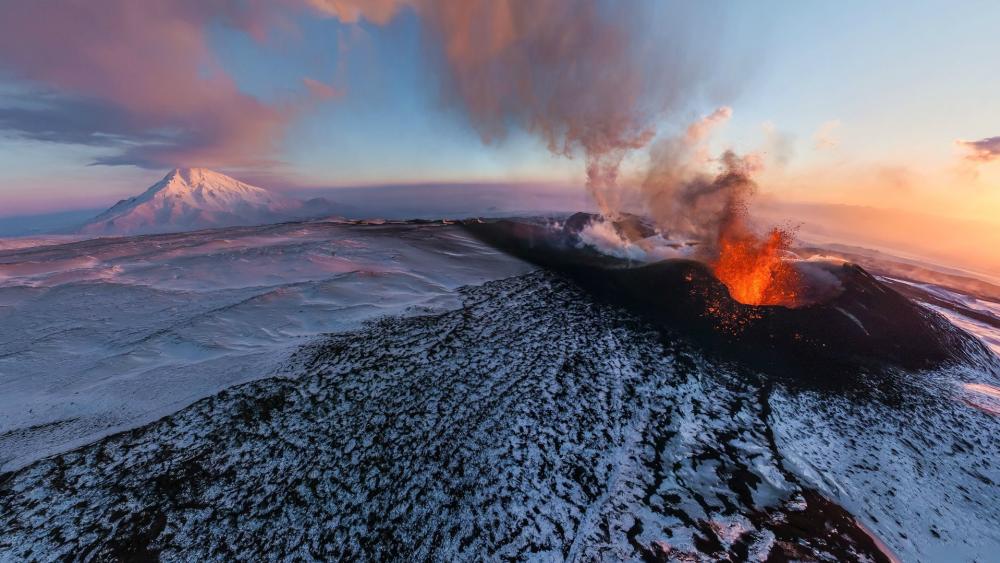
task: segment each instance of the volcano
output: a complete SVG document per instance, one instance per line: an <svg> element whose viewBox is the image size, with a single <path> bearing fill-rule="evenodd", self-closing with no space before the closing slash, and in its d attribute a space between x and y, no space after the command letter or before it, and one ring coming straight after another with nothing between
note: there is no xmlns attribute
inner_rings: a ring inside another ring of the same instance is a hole
<svg viewBox="0 0 1000 563"><path fill-rule="evenodd" d="M277 194L245 183L220 173L202 168L176 168L140 195L121 201L83 225L78 231L87 234L110 235L128 235L179 232L208 228L264 224L331 214L333 204L323 199L304 201Z"/></svg>
<svg viewBox="0 0 1000 563"><path fill-rule="evenodd" d="M771 374L824 385L848 383L860 375L889 368L927 369L951 362L997 363L995 358L979 340L952 325L943 316L913 302L854 263L806 262L800 267L812 277L824 277L823 287L803 287L805 305L798 307L748 305L733 298L729 289L715 276L710 266L695 260L677 259L641 264L603 254L580 242L580 216L559 227L517 220L466 222L465 228L481 240L519 258L561 274L603 301L622 306L650 321L673 336L681 336L734 361ZM615 227L635 232L636 227Z"/></svg>

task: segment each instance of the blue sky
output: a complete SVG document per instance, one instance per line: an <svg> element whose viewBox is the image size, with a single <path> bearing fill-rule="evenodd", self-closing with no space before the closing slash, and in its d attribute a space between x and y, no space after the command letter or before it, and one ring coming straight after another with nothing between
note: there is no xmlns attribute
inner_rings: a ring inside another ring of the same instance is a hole
<svg viewBox="0 0 1000 563"><path fill-rule="evenodd" d="M983 208L1000 210L997 162L987 162L969 170L954 142L1000 136L1000 34L996 33L1000 4L993 2L740 2L691 5L668 3L646 4L642 31L652 49L660 45L705 67L703 82L657 124L660 135L674 135L689 122L723 104L733 108L733 119L713 138L713 147L772 151L768 138L781 138L785 158L767 172L765 189L794 198L891 206L896 195L879 180L852 189L857 177L884 172L912 187L913 205L930 206L957 216L974 216ZM552 155L540 139L515 127L502 141L484 144L466 116L442 94L439 65L429 56L418 13L405 8L384 24L296 13L261 39L216 17L207 19L204 34L210 55L243 94L273 106L300 104L285 126L274 134L273 163L266 167L222 167L277 186L328 186L412 182L534 181L583 184L583 160ZM0 215L101 205L138 192L162 174L155 166L89 166L120 148L25 138L19 131L0 127ZM39 86L8 63L0 45L0 108L17 102L11 94ZM335 89L337 96L300 103L309 94L302 79L315 79ZM966 185L962 203L952 196L957 184ZM655 63L641 68L652 75L659 71ZM645 155L639 150L630 160L639 164Z"/></svg>

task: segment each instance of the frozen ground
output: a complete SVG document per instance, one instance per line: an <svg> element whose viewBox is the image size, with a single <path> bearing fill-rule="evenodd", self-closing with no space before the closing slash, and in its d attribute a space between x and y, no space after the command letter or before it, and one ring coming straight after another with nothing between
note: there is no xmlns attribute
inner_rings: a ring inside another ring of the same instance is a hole
<svg viewBox="0 0 1000 563"><path fill-rule="evenodd" d="M24 242L30 246L0 251L0 470L10 470L40 457L158 417L233 384L281 373L290 353L319 334L357 328L364 321L383 315L440 311L459 306L455 288L526 272L530 268L469 238L456 227L443 225L305 223L226 229L174 235L100 239L52 245L50 239Z"/></svg>
<svg viewBox="0 0 1000 563"><path fill-rule="evenodd" d="M1000 382L994 366L958 365L931 371L869 374L852 390L788 386L707 356L679 336L656 332L620 310L599 304L563 280L493 253L450 226L310 224L83 243L0 254L6 278L1 290L5 355L0 360L0 413L14 413L0 442L16 470L0 477L0 561L71 559L107 560L158 557L164 560L660 560L995 561L1000 550ZM962 322L976 322L982 339L996 338L995 301L898 278L892 283L916 287L914 297ZM31 463L41 445L62 453ZM134 429L96 439L122 426Z"/></svg>
<svg viewBox="0 0 1000 563"><path fill-rule="evenodd" d="M8 476L0 500L0 547L12 559L90 557L100 560L158 556L164 560L638 560L826 560L831 561L992 560L1000 543L1000 418L964 404L962 382L983 374L951 372L885 375L890 388L906 392L880 396L877 383L851 394L788 388L735 367L716 363L544 273L537 272L462 291L463 307L443 314L388 319L312 344L295 357L301 377L266 379L234 387L154 423L42 461Z"/></svg>

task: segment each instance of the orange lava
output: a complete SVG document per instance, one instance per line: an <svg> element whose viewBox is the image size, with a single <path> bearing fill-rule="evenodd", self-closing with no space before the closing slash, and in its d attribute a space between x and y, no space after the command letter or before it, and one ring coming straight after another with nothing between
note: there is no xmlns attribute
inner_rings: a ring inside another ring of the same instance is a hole
<svg viewBox="0 0 1000 563"><path fill-rule="evenodd" d="M789 248L793 240L792 233L779 228L773 228L764 238L743 229L724 229L719 238L719 256L712 266L716 277L727 287L732 298L742 303L752 305L777 305L791 307L798 305L801 285L800 275L792 265L783 259L783 255Z"/></svg>

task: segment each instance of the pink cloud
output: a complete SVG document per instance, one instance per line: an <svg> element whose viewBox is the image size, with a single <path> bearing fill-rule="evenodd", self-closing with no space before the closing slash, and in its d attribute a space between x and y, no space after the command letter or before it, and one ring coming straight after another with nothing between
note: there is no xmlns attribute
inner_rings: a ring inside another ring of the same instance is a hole
<svg viewBox="0 0 1000 563"><path fill-rule="evenodd" d="M292 0L275 2L260 0L72 0L58 2L15 0L5 3L0 25L0 66L14 76L81 106L101 107L115 117L114 130L94 132L115 134L127 142L127 148L118 154L104 159L100 163L164 167L179 165L220 166L258 165L271 157L276 140L299 108L294 104L277 105L265 103L240 91L231 76L222 69L208 47L206 29L214 21L242 30L260 39L266 36L268 30L283 23ZM59 124L48 114L47 134L59 137ZM25 123L26 115L17 116Z"/></svg>
<svg viewBox="0 0 1000 563"><path fill-rule="evenodd" d="M462 109L486 142L503 138L514 127L538 134L556 154L584 154L590 185L599 199L615 191L619 166L627 154L650 143L658 117L683 105L705 66L682 50L651 51L635 30L643 21L643 10L595 0L214 0L6 0L0 24L0 69L50 94L48 109L0 108L0 126L40 139L113 143L122 150L99 163L150 166L255 166L271 159L288 123L313 101L337 97L338 89L308 77L301 81L311 97L282 104L266 103L242 92L211 52L206 31L212 25L229 25L263 41L274 28L293 26L292 16L332 17L350 25L362 19L383 25L405 9L418 16L428 52L437 63L448 104ZM102 119L73 119L74 109L94 108Z"/></svg>
<svg viewBox="0 0 1000 563"><path fill-rule="evenodd" d="M982 162L988 162L996 160L1000 160L1000 136L996 136L973 141L959 140L955 143L960 147L966 150L966 159L971 161Z"/></svg>

